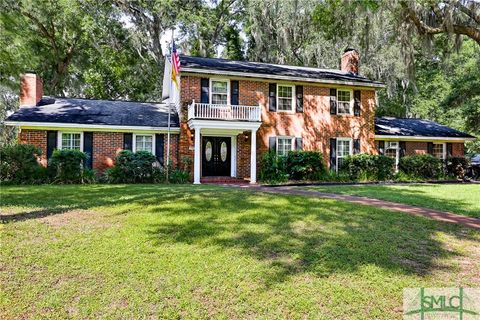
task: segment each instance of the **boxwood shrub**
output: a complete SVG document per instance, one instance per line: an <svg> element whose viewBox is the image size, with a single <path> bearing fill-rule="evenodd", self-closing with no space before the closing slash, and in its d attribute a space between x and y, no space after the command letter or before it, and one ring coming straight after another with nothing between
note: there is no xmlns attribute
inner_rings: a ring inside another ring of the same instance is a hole
<svg viewBox="0 0 480 320"><path fill-rule="evenodd" d="M380 181L387 180L393 177L394 173L394 159L391 158L384 155L358 154L345 157L341 171L346 173L349 176L350 180L373 181Z"/></svg>
<svg viewBox="0 0 480 320"><path fill-rule="evenodd" d="M323 157L320 152L310 151L292 151L287 154L286 160L286 167L289 178L295 180L318 180L321 175L325 172L325 165L323 161Z"/></svg>
<svg viewBox="0 0 480 320"><path fill-rule="evenodd" d="M406 156L401 158L399 162L399 171L404 174L415 179L437 179L444 174L444 166L441 160L429 154L421 155Z"/></svg>
<svg viewBox="0 0 480 320"><path fill-rule="evenodd" d="M24 184L43 183L47 180L47 175L46 168L40 165L37 159L41 156L41 152L40 148L26 144L14 144L16 145L7 146L0 148L0 183Z"/></svg>
<svg viewBox="0 0 480 320"><path fill-rule="evenodd" d="M260 166L260 173L259 171L260 180L264 182L277 183L284 182L288 180L288 175L286 169L286 157L282 156L278 156L276 152L271 150L262 155Z"/></svg>
<svg viewBox="0 0 480 320"><path fill-rule="evenodd" d="M84 180L85 169L84 164L87 159L87 154L78 150L71 150L65 149L63 150L54 150L48 164L48 170L52 178L54 183L72 184L88 182ZM90 181L90 171L88 171L88 176Z"/></svg>
<svg viewBox="0 0 480 320"><path fill-rule="evenodd" d="M159 180L164 180L163 170L158 166L156 164L156 158L152 153L145 151L139 151L135 153L128 150L120 151L116 157L115 166L106 170L105 173L108 182L113 183L144 183L159 182Z"/></svg>

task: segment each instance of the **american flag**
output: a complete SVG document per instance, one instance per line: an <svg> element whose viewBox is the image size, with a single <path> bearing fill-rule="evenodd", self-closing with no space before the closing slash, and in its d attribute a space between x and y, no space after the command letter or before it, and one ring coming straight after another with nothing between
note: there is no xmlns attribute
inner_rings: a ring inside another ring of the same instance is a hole
<svg viewBox="0 0 480 320"><path fill-rule="evenodd" d="M178 84L177 77L180 73L181 66L180 65L180 59L176 49L175 43L173 40L172 45L172 52L171 56L172 70L172 80L178 88Z"/></svg>

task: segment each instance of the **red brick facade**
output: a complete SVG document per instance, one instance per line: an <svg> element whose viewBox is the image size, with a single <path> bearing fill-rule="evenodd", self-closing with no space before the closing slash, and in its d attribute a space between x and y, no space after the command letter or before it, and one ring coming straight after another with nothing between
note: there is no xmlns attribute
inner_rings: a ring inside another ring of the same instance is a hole
<svg viewBox="0 0 480 320"><path fill-rule="evenodd" d="M329 163L329 144L330 138L339 137L346 137L360 140L361 153L375 153L374 134L375 90L361 90L361 116L350 115L346 116L336 115L331 115L329 110L330 96L329 91L331 87L306 83L298 83L304 87L304 108L302 113L290 112L269 112L268 107L268 95L269 83L265 80L239 80L239 105L262 106L262 123L257 133L257 165L263 153L268 150L269 137L276 136L284 136L301 137L303 141L303 149L323 152L325 163ZM193 100L200 101L201 89L200 82L201 76L183 76L181 82L182 121L180 151L181 156L187 155L193 158L193 133L189 131L186 121L187 107ZM246 143L243 135L239 135L237 148L237 177L248 177L250 168L250 138Z"/></svg>
<svg viewBox="0 0 480 320"><path fill-rule="evenodd" d="M416 155L427 154L428 152L428 142L426 141L406 141L405 144L405 155ZM455 157L462 157L465 155L464 144L465 143L456 142L452 143L452 156ZM378 141L376 141L376 147L378 151ZM436 141L432 141L430 142L434 142Z"/></svg>
<svg viewBox="0 0 480 320"><path fill-rule="evenodd" d="M124 133L120 132L93 132L93 168L100 172L114 165L116 154L123 149L124 143ZM31 144L39 147L42 151L42 155L40 160L43 165L47 165L46 155L47 151L47 131L43 130L22 129L20 133L19 138L19 142L23 144ZM179 134L171 134L171 140L170 157L173 167L177 168L179 161L178 162L179 150ZM165 133L164 140L164 163L166 163L167 151L167 136Z"/></svg>

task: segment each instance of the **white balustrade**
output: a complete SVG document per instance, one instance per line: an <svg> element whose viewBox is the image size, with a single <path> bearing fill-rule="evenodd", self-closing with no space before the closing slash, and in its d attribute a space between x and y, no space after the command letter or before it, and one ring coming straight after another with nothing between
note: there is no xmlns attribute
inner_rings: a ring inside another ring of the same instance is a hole
<svg viewBox="0 0 480 320"><path fill-rule="evenodd" d="M259 106L226 105L215 104L197 103L194 100L188 107L188 119L202 119L246 121L261 121L261 107Z"/></svg>

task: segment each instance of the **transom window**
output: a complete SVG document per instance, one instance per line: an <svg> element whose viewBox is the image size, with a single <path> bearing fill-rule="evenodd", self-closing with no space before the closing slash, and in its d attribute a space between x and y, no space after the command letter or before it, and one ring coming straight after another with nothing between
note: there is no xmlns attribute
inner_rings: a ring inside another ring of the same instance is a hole
<svg viewBox="0 0 480 320"><path fill-rule="evenodd" d="M81 150L81 133L61 133L61 143L60 148L62 149L77 150Z"/></svg>
<svg viewBox="0 0 480 320"><path fill-rule="evenodd" d="M224 105L228 104L228 96L229 84L228 80L211 80L211 103L214 104L220 104Z"/></svg>
<svg viewBox="0 0 480 320"><path fill-rule="evenodd" d="M293 138L291 137L277 137L277 154L281 156L286 156L288 153L289 152L293 150Z"/></svg>
<svg viewBox="0 0 480 320"><path fill-rule="evenodd" d="M337 114L351 114L351 109L352 109L351 105L352 101L351 96L352 96L351 91L347 90L337 90Z"/></svg>
<svg viewBox="0 0 480 320"><path fill-rule="evenodd" d="M153 136L151 135L135 135L135 152L140 151L147 151L153 153Z"/></svg>
<svg viewBox="0 0 480 320"><path fill-rule="evenodd" d="M442 143L434 143L433 146L433 155L438 158L440 159L444 159L445 158L444 149L444 144Z"/></svg>
<svg viewBox="0 0 480 320"><path fill-rule="evenodd" d="M278 85L277 88L277 110L280 111L292 111L293 109L293 86L282 85Z"/></svg>
<svg viewBox="0 0 480 320"><path fill-rule="evenodd" d="M339 138L337 140L337 170L343 167L344 159L348 156L352 154L352 140L353 139Z"/></svg>

